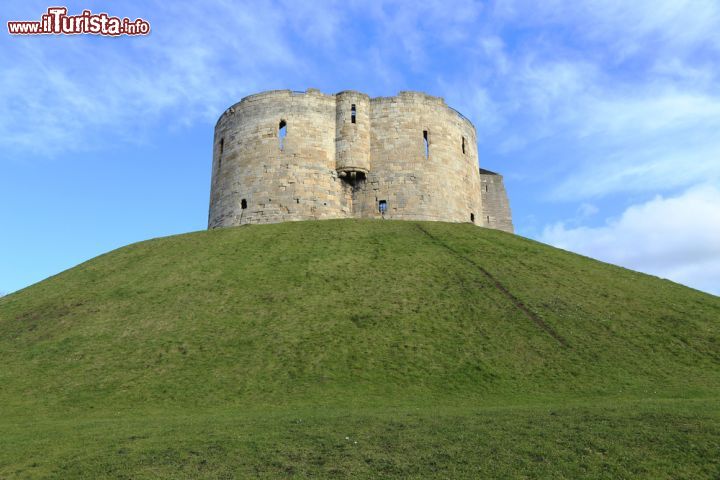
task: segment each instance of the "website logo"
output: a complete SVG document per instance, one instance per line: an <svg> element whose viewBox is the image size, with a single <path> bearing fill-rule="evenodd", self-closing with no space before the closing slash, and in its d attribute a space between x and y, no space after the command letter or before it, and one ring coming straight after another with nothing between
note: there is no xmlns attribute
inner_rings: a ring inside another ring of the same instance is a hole
<svg viewBox="0 0 720 480"><path fill-rule="evenodd" d="M149 22L141 18L133 20L111 16L106 13L93 14L90 10L84 10L78 15L68 15L68 7L49 7L46 13L42 15L40 21L7 21L9 35L43 35L47 34L66 35L89 34L107 36L136 35L147 35L151 32Z"/></svg>

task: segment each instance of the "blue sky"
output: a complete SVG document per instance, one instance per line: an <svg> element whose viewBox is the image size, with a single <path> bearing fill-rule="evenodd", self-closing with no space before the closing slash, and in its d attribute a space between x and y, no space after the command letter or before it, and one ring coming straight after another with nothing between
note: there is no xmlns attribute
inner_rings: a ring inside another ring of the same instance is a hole
<svg viewBox="0 0 720 480"><path fill-rule="evenodd" d="M376 96L394 95L401 90L419 90L443 97L477 126L481 167L504 173L518 234L720 295L720 3L716 0L577 0L415 1L239 2L221 0L197 2L123 1L66 3L72 15L83 9L148 20L153 32L147 37L45 36L0 36L0 292L10 293L107 251L140 240L206 228L214 122L224 110L244 96L261 90L318 88L327 94L352 88ZM4 3L0 17L4 29L7 20L37 20L52 3L18 0Z"/></svg>

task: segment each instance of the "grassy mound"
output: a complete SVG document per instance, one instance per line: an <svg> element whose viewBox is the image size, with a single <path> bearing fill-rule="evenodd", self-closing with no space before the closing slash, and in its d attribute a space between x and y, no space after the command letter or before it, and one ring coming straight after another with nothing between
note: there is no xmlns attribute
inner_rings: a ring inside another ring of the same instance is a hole
<svg viewBox="0 0 720 480"><path fill-rule="evenodd" d="M465 225L421 222L325 221L220 229L141 242L101 256L0 300L0 477L206 478L299 476L412 477L662 477L715 478L720 472L720 299L670 282L598 262L509 234Z"/></svg>

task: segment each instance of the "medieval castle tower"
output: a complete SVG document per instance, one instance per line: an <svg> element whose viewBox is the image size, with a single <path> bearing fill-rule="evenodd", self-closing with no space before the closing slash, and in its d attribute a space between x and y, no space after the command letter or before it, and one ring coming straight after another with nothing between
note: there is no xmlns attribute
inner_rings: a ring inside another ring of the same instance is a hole
<svg viewBox="0 0 720 480"><path fill-rule="evenodd" d="M444 99L417 92L402 92L396 97L370 98L361 92L345 91L330 96L309 88L307 92L269 91L246 97L223 113L215 128L211 192L208 227L212 228L254 223L273 223L286 221L339 218L376 218L465 222L513 232L509 203L501 176L479 168L475 128L469 120L445 104Z"/></svg>

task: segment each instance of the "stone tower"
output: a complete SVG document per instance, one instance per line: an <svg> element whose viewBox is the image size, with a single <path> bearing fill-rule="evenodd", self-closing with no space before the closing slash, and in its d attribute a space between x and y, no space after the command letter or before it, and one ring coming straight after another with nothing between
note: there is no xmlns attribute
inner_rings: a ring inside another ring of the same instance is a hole
<svg viewBox="0 0 720 480"><path fill-rule="evenodd" d="M345 91L330 96L310 88L307 92L269 91L246 97L223 113L216 124L208 228L246 224L336 218L376 218L465 222L513 232L507 195L500 175L479 169L475 128L469 120L445 104L444 99L417 92L402 92L396 97L370 98L361 92Z"/></svg>

